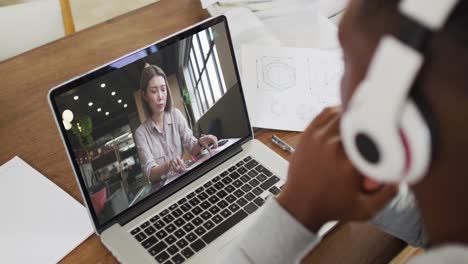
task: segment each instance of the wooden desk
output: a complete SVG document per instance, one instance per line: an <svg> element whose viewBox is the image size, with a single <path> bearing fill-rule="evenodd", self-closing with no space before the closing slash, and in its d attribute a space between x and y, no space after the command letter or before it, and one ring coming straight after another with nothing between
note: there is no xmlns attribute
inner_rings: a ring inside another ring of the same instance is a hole
<svg viewBox="0 0 468 264"><path fill-rule="evenodd" d="M0 165L17 155L46 176L80 202L83 202L47 102L47 93L49 89L71 78L171 34L208 17L207 13L202 10L198 0L162 0L162 1L69 36L21 55L0 63ZM347 224L337 228L325 239L321 245L308 256L305 263L386 263L402 249L405 244L365 224ZM62 263L114 263L117 261L103 245L97 236L93 235L65 258ZM256 137L287 159L288 155L270 142L272 131L262 130L256 132ZM299 133L277 132L278 135L295 147Z"/></svg>

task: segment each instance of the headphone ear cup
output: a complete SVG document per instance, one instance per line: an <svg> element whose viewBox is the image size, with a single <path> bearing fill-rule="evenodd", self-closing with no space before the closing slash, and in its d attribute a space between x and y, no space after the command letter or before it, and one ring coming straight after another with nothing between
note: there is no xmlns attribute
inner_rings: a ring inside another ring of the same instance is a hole
<svg viewBox="0 0 468 264"><path fill-rule="evenodd" d="M377 111L369 111L369 109L378 109L379 105L366 105L369 107L350 107L343 115L341 121L341 137L344 149L348 157L356 168L364 175L379 182L390 183L394 183L399 182L405 168L405 147L402 142L398 125L400 120L382 119L382 114ZM369 104L375 103L371 101Z"/></svg>
<svg viewBox="0 0 468 264"><path fill-rule="evenodd" d="M405 146L407 159L405 172L402 178L402 181L413 184L421 180L425 176L429 166L431 158L431 134L430 129L420 111L412 99L408 99L403 106L400 127L400 133Z"/></svg>
<svg viewBox="0 0 468 264"><path fill-rule="evenodd" d="M426 173L430 162L431 154L431 135L430 130L422 115L416 105L412 100L408 99L403 105L399 120L394 122L388 120L376 122L370 120L378 120L379 117L372 115L372 112L357 108L345 112L341 121L341 136L344 149L348 157L356 167L362 174L379 182L390 183L397 183L401 182L414 183L421 180Z"/></svg>

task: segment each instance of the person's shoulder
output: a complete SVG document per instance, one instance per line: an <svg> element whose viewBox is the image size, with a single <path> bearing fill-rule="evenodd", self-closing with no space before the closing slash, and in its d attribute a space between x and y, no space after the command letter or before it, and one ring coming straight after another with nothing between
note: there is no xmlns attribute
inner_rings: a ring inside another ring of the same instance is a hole
<svg viewBox="0 0 468 264"><path fill-rule="evenodd" d="M148 120L146 120L142 123L141 123L135 131L135 136L143 136L145 134L148 129Z"/></svg>
<svg viewBox="0 0 468 264"><path fill-rule="evenodd" d="M182 116L182 113L178 108L174 107L170 110L171 114L175 115Z"/></svg>
<svg viewBox="0 0 468 264"><path fill-rule="evenodd" d="M172 116L174 120L178 122L179 124L180 120L184 120L184 117L181 111L177 108L173 107L169 112Z"/></svg>

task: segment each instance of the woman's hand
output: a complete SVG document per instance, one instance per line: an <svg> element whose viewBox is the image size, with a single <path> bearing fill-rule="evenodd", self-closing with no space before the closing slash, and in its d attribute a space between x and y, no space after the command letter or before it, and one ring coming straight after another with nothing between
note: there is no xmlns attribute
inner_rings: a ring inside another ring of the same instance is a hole
<svg viewBox="0 0 468 264"><path fill-rule="evenodd" d="M212 144L213 144L213 147L215 150L218 146L218 140L216 136L212 135L206 135L201 137L200 137L198 141L200 145L202 145L204 149L207 149L209 153L211 153L211 149L209 145Z"/></svg>
<svg viewBox="0 0 468 264"><path fill-rule="evenodd" d="M326 221L337 220L345 221L354 220L365 220L371 217L389 201L397 192L397 187L392 185L380 185L366 179L355 169L344 153L341 140L339 127L342 111L340 107L326 108L308 127L302 135L296 150L291 158L286 185L278 198L279 203L298 220L315 233Z"/></svg>
<svg viewBox="0 0 468 264"><path fill-rule="evenodd" d="M185 162L184 164L183 160L178 157L176 157L168 162L168 170L176 173L180 173L185 171L186 169Z"/></svg>

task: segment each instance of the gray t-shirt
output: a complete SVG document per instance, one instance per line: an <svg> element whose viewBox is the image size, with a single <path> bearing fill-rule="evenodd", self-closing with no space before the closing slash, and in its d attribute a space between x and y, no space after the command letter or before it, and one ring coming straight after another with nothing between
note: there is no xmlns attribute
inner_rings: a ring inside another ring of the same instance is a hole
<svg viewBox="0 0 468 264"><path fill-rule="evenodd" d="M164 164L164 163L177 157L182 158L185 150L191 153L193 146L197 143L197 139L193 136L193 132L188 126L186 121L180 110L173 108L172 110L164 112L164 123L162 131L158 129L153 121L149 118L138 127L135 133L134 138L142 169L144 175L149 179L151 168Z"/></svg>

